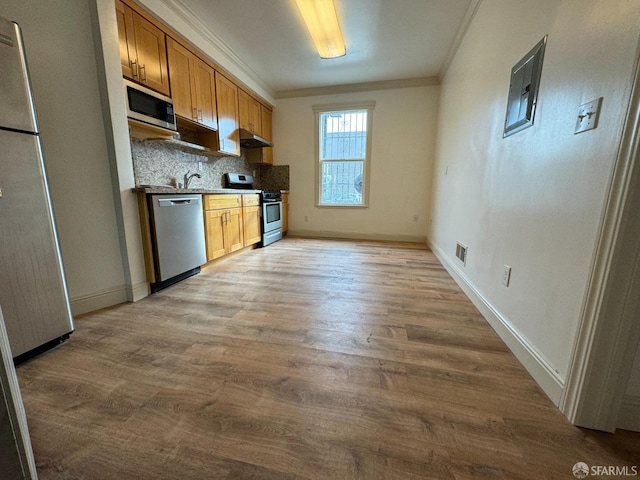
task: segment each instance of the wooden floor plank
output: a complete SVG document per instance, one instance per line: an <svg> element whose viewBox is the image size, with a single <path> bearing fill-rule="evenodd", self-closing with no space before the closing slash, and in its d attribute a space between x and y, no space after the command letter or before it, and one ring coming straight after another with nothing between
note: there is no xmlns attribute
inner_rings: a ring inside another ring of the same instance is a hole
<svg viewBox="0 0 640 480"><path fill-rule="evenodd" d="M290 238L205 269L202 273L136 303L122 305L81 316L76 323L76 331L67 343L17 368L40 479L204 479L353 480L573 478L571 467L580 460L592 465L630 465L640 463L640 435L625 431L613 436L572 427L522 367L428 249L418 244L321 240Z"/></svg>

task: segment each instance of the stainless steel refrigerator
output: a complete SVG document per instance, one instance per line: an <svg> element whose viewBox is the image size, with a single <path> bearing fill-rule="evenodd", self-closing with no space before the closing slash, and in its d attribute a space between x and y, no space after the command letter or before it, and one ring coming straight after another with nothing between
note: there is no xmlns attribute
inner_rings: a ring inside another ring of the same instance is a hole
<svg viewBox="0 0 640 480"><path fill-rule="evenodd" d="M0 300L13 357L40 351L65 339L74 329L41 148L40 139L20 28L16 23L0 18Z"/></svg>

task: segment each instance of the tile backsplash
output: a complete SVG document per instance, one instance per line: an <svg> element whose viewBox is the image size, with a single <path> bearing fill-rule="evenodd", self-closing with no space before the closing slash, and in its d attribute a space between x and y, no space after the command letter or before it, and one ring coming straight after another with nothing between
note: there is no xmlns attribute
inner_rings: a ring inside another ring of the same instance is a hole
<svg viewBox="0 0 640 480"><path fill-rule="evenodd" d="M192 178L190 186L195 188L214 189L223 187L223 175L228 172L246 174L254 175L254 187L258 189L270 189L289 190L289 165L264 165L250 164L246 159L243 151L241 157L228 157L207 155L170 142L158 140L145 140L131 139L134 173L136 185L176 185L183 182L183 175L188 172L201 174L202 178ZM199 161L202 165L202 170L199 170Z"/></svg>

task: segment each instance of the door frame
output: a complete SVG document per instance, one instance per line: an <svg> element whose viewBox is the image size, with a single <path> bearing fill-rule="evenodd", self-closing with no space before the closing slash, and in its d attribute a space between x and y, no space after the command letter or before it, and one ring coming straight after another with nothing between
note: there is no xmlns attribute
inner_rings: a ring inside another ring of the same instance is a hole
<svg viewBox="0 0 640 480"><path fill-rule="evenodd" d="M618 417L640 339L640 297L637 293L640 289L640 217L637 213L640 208L640 42L636 57L634 78L621 140L609 190L578 332L559 408L574 425L611 432L615 431Z"/></svg>

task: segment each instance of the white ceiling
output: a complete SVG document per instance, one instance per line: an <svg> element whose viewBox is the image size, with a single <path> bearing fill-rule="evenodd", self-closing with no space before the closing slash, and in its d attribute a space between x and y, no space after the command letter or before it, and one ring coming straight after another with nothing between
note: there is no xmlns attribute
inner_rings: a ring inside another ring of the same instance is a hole
<svg viewBox="0 0 640 480"><path fill-rule="evenodd" d="M173 0L185 10L189 11L258 75L264 85L276 94L292 90L370 82L433 77L438 77L454 49L478 0L336 0L336 7L347 46L347 56L335 59L323 60L317 55L294 0Z"/></svg>

